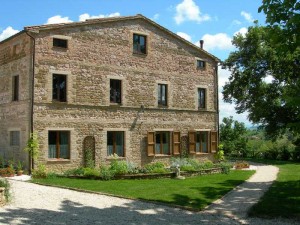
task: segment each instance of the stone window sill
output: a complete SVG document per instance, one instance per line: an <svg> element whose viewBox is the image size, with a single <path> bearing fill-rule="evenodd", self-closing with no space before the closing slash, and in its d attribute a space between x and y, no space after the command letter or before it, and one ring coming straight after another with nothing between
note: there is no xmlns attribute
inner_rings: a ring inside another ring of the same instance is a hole
<svg viewBox="0 0 300 225"><path fill-rule="evenodd" d="M71 162L71 160L69 159L55 158L57 159L52 158L54 159L49 159L48 158L47 163L62 163Z"/></svg>

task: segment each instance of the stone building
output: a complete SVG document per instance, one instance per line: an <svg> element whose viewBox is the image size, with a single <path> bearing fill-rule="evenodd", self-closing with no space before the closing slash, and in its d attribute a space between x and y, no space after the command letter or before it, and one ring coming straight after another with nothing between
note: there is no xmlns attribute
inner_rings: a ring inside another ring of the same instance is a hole
<svg viewBox="0 0 300 225"><path fill-rule="evenodd" d="M141 165L155 161L168 161L171 157L186 154L203 159L211 159L217 147L218 115L218 95L217 58L140 14L134 16L96 19L79 22L25 27L24 30L0 43L0 153L6 158L20 159L28 163L28 156L23 150L31 132L38 132L40 146L39 163L43 163L51 170L64 170L84 165L85 151L92 152L96 165L109 162L113 154Z"/></svg>

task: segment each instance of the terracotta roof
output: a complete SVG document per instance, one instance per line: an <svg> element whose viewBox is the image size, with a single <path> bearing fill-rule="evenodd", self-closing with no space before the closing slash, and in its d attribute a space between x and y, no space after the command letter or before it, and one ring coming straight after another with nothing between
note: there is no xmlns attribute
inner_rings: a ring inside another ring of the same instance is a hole
<svg viewBox="0 0 300 225"><path fill-rule="evenodd" d="M183 38L164 27L144 16L140 14L138 14L134 16L129 16L111 17L103 18L89 19L85 21L79 22L62 23L56 24L39 25L35 26L28 26L24 27L24 31L26 32L30 32L37 33L44 30L48 30L60 28L64 28L80 26L88 25L106 23L108 22L123 21L141 19L149 23L163 31L178 39L179 39L187 44L192 47L206 54L215 60L215 61L220 62L220 59L211 54Z"/></svg>

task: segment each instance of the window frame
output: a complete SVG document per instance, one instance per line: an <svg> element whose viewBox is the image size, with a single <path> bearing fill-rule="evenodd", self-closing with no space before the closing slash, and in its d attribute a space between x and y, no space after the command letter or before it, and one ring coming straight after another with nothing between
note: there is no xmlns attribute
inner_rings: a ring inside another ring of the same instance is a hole
<svg viewBox="0 0 300 225"><path fill-rule="evenodd" d="M146 39L148 39L147 35L137 33L133 33L133 44L132 46L134 55L135 54L146 55L148 53L148 49L147 44L148 40ZM145 49L143 52L141 49L140 38L143 37L144 39L144 43ZM135 43L135 36L139 37L138 38L138 43ZM135 50L135 45L137 45L137 50Z"/></svg>
<svg viewBox="0 0 300 225"><path fill-rule="evenodd" d="M122 133L123 137L123 148L122 150L123 154L122 156L118 155L120 157L124 157L126 156L125 152L126 148L125 143L126 142L125 139L125 131L107 131L106 134L107 140L106 144L107 149L107 155L108 157L112 155L117 154L117 147L116 149L117 144L115 143L117 143L116 139L117 133ZM112 133L113 141L113 147L112 154L108 154L109 153L108 146L108 133Z"/></svg>
<svg viewBox="0 0 300 225"><path fill-rule="evenodd" d="M19 101L19 86L20 88L19 81L19 75L15 75L14 77L13 75L12 86L12 101Z"/></svg>
<svg viewBox="0 0 300 225"><path fill-rule="evenodd" d="M67 83L68 81L67 76L68 75L64 74L53 73L52 78L52 101L55 102L63 102L61 103L67 102ZM64 77L65 84L64 89L65 89L63 98L62 99L60 88L58 87L56 87L56 93L57 97L55 99L54 97L54 92L55 94L54 89L55 91L54 86L54 77L60 78L58 80L63 77Z"/></svg>
<svg viewBox="0 0 300 225"><path fill-rule="evenodd" d="M55 37L53 37L53 43L52 43L54 48L68 49L68 39L59 38ZM65 44L62 44L63 43Z"/></svg>
<svg viewBox="0 0 300 225"><path fill-rule="evenodd" d="M110 89L109 96L110 104L122 104L122 80L118 79L110 79L109 83L110 86L109 91ZM118 93L117 90L113 97L114 99L113 101L112 98L112 91L115 86L115 88L116 90L117 82L119 82L119 90L120 96L118 101L116 94ZM113 81L113 85L112 87L112 83Z"/></svg>
<svg viewBox="0 0 300 225"><path fill-rule="evenodd" d="M205 61L201 59L196 59L196 65L197 69L202 70L204 70L206 67L206 61Z"/></svg>
<svg viewBox="0 0 300 225"><path fill-rule="evenodd" d="M10 146L20 146L20 131L16 130L13 130L9 132L10 140L9 139L10 143Z"/></svg>
<svg viewBox="0 0 300 225"><path fill-rule="evenodd" d="M196 131L196 135L195 138L196 138L195 142L196 146L195 145L196 149L195 150L196 154L203 153L210 153L210 149L209 145L210 137L209 139L210 133L210 131ZM206 138L207 152L203 151L202 146L202 136L205 132L206 134ZM198 136L199 134L199 150L197 150Z"/></svg>
<svg viewBox="0 0 300 225"><path fill-rule="evenodd" d="M157 103L159 107L167 107L168 105L168 84L160 83L158 83L157 90ZM162 91L163 86L165 86L165 103L163 103L162 97L163 99Z"/></svg>
<svg viewBox="0 0 300 225"><path fill-rule="evenodd" d="M198 87L197 90L197 98L198 110L205 110L207 107L207 90L206 88ZM204 95L203 99L202 97L201 99L201 93L205 94ZM201 102L201 100L202 98L204 102Z"/></svg>
<svg viewBox="0 0 300 225"><path fill-rule="evenodd" d="M48 159L53 160L57 159L62 160L70 160L71 158L71 151L70 153L71 145L71 132L68 130L48 130ZM67 148L68 154L68 158L62 158L60 157L61 153L60 148L61 147L60 140L60 132L67 132L68 144L68 150ZM55 153L56 157L50 158L52 157L49 157L50 136L50 132L54 133L55 131L56 135L56 146Z"/></svg>

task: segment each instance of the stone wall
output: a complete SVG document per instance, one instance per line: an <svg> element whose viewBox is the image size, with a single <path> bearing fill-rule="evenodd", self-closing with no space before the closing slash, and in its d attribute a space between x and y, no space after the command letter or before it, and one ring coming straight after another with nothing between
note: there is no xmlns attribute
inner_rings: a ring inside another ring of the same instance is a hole
<svg viewBox="0 0 300 225"><path fill-rule="evenodd" d="M30 112L31 110L30 105L31 69L31 43L29 37L23 33L0 43L0 155L7 159L22 160L27 167L28 161L28 157L23 150L26 144L30 130ZM19 97L18 101L13 101L12 97L13 95L13 76L17 75L19 76ZM11 146L10 141L10 131L20 131L20 144L16 146Z"/></svg>
<svg viewBox="0 0 300 225"><path fill-rule="evenodd" d="M86 136L94 136L96 144L96 164L108 162L106 142L106 132L116 130L125 131L126 143L126 157L140 165L156 160L168 161L171 156L150 157L146 156L146 139L148 131L159 130L180 131L183 139L191 129L202 129L217 130L217 87L215 70L216 62L212 57L142 19L70 27L61 29L42 30L36 37L35 95L34 120L34 130L39 132L42 152L39 161L47 164L49 168L60 170L82 165L83 161L83 141ZM71 160L48 160L48 130L61 130L71 130ZM54 73L66 74L67 78L67 103L52 103L52 77ZM111 105L109 99L109 79L120 79L122 83L122 105ZM147 55L132 54L132 39L133 33L146 34L148 48ZM168 106L164 108L157 107L157 88L158 82L168 84ZM197 104L197 91L198 87L207 88L207 108L199 112ZM52 46L53 37L58 36L68 39L68 49L59 49ZM201 70L196 68L196 58L200 58L206 61L206 68ZM212 157L211 154L202 154L201 157ZM141 114L141 106L146 108Z"/></svg>

